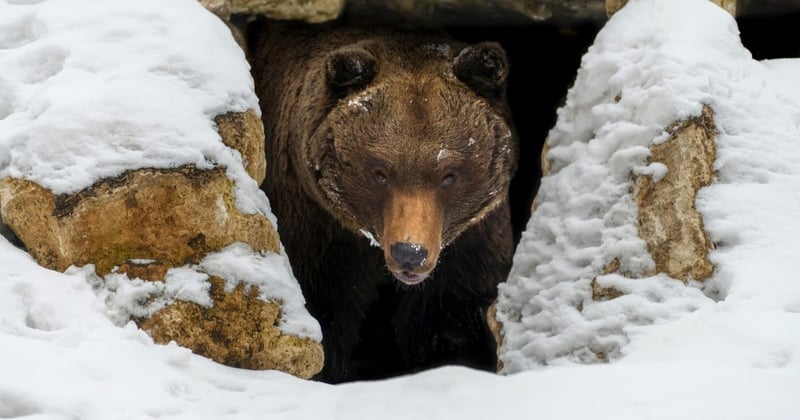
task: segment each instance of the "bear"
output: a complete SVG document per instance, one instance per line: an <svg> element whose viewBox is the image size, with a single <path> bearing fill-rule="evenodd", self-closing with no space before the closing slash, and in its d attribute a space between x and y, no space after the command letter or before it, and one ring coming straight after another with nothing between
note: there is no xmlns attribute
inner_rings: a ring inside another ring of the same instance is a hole
<svg viewBox="0 0 800 420"><path fill-rule="evenodd" d="M436 31L421 32L403 29L333 25L312 26L261 21L252 25L248 33L249 56L265 129L267 176L262 186L278 219L278 231L311 313L319 322L323 331L324 367L315 379L331 383L384 378L450 364L495 372L497 367L497 343L487 324L487 310L497 295L497 284L508 277L514 246L508 199L509 185L517 166L518 141L505 96L509 66L503 47L490 41L467 45Z"/></svg>

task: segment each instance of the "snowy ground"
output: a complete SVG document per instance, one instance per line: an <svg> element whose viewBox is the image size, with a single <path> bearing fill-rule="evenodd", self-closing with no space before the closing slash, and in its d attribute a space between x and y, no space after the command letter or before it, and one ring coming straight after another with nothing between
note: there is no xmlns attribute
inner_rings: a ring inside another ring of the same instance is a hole
<svg viewBox="0 0 800 420"><path fill-rule="evenodd" d="M116 325L106 301L93 290L88 269L73 269L64 274L41 268L28 256L0 236L0 418L61 419L135 419L164 417L185 419L248 418L419 418L800 419L800 295L800 221L800 60L754 62L739 41L734 20L704 0L634 0L605 27L583 63L583 69L553 132L560 174L543 182L543 193L560 200L554 190L568 185L579 197L596 190L605 192L588 208L566 207L563 219L533 216L530 232L546 227L554 236L547 242L528 234L515 261L515 283L528 276L520 295L505 297L529 317L529 330L512 328L504 357L514 374L499 376L458 368L446 368L391 380L334 386L304 381L276 372L244 371L221 366L173 345L156 345L133 325ZM142 25L155 23L190 46L198 34L221 34L221 28L191 0L151 1L103 1L105 10L94 10L98 2L71 0L7 1L0 4L0 172L42 180L58 172L50 187L66 191L80 189L94 178L120 170L131 156L162 166L171 149L141 150L137 142L178 118L169 107L152 111L93 101L90 79L123 92L158 95L158 89L179 80L190 88L213 93L185 104L186 117L202 126L219 108L251 104L249 80L221 84L211 70L198 76L193 66L221 53L210 35L202 47L187 50L189 61L176 61L140 32ZM718 182L702 191L697 203L716 248L711 257L718 269L705 286L676 287L669 279L653 278L636 285L612 278L631 294L578 318L570 310L571 299L585 299L580 289L600 258L624 250L631 266L648 264L640 243L630 239L624 225L604 225L630 217L624 182L630 169L647 170L641 147L658 140L670 120L696 115L702 102L715 108L718 128ZM127 158L90 165L82 161L90 153L59 155L57 147L84 135L89 124L87 108L106 111L105 128L127 128L98 134L96 138L113 138ZM128 74L109 74L110 64L121 59L113 47L124 38L142 37L135 66L164 61L173 65L146 69L150 79L138 82ZM179 162L236 159L217 148L206 127L198 132L205 156L178 146ZM610 364L585 364L582 350L598 336L618 351ZM75 36L55 37L62 20ZM181 144L185 131L174 131L164 138ZM49 170L39 164L45 157L60 163ZM98 169L72 174L69 165ZM614 208L618 217L611 221L600 213ZM162 104L183 100L164 94ZM256 199L252 211L265 211ZM180 129L193 130L189 120Z"/></svg>

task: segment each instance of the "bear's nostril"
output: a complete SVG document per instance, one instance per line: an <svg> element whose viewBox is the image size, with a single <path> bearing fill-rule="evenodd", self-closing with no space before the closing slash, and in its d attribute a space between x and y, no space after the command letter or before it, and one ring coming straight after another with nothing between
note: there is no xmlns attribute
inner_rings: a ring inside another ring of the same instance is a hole
<svg viewBox="0 0 800 420"><path fill-rule="evenodd" d="M392 258L403 270L412 271L419 268L425 263L428 253L428 251L419 244L405 243L395 243L390 246L390 253Z"/></svg>

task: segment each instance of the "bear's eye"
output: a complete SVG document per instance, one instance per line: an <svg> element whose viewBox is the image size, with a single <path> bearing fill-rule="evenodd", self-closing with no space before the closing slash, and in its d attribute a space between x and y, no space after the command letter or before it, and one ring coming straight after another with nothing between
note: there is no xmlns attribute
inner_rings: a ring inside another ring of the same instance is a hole
<svg viewBox="0 0 800 420"><path fill-rule="evenodd" d="M454 185L456 181L456 176L453 174L446 174L442 179L440 183L440 187L443 188L448 188Z"/></svg>
<svg viewBox="0 0 800 420"><path fill-rule="evenodd" d="M374 179L377 184L384 186L388 184L388 179L384 172L380 170L374 170L373 175Z"/></svg>

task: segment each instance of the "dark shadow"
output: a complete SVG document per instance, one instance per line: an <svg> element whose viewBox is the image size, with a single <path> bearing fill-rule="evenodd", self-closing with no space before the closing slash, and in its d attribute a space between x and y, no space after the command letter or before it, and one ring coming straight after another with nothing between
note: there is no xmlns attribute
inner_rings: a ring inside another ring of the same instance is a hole
<svg viewBox="0 0 800 420"><path fill-rule="evenodd" d="M800 57L800 11L790 14L779 16L742 17L737 19L743 45L750 50L754 59L793 58Z"/></svg>
<svg viewBox="0 0 800 420"><path fill-rule="evenodd" d="M23 243L11 229L0 220L0 236L4 237L7 240L13 245L21 249L26 249Z"/></svg>

